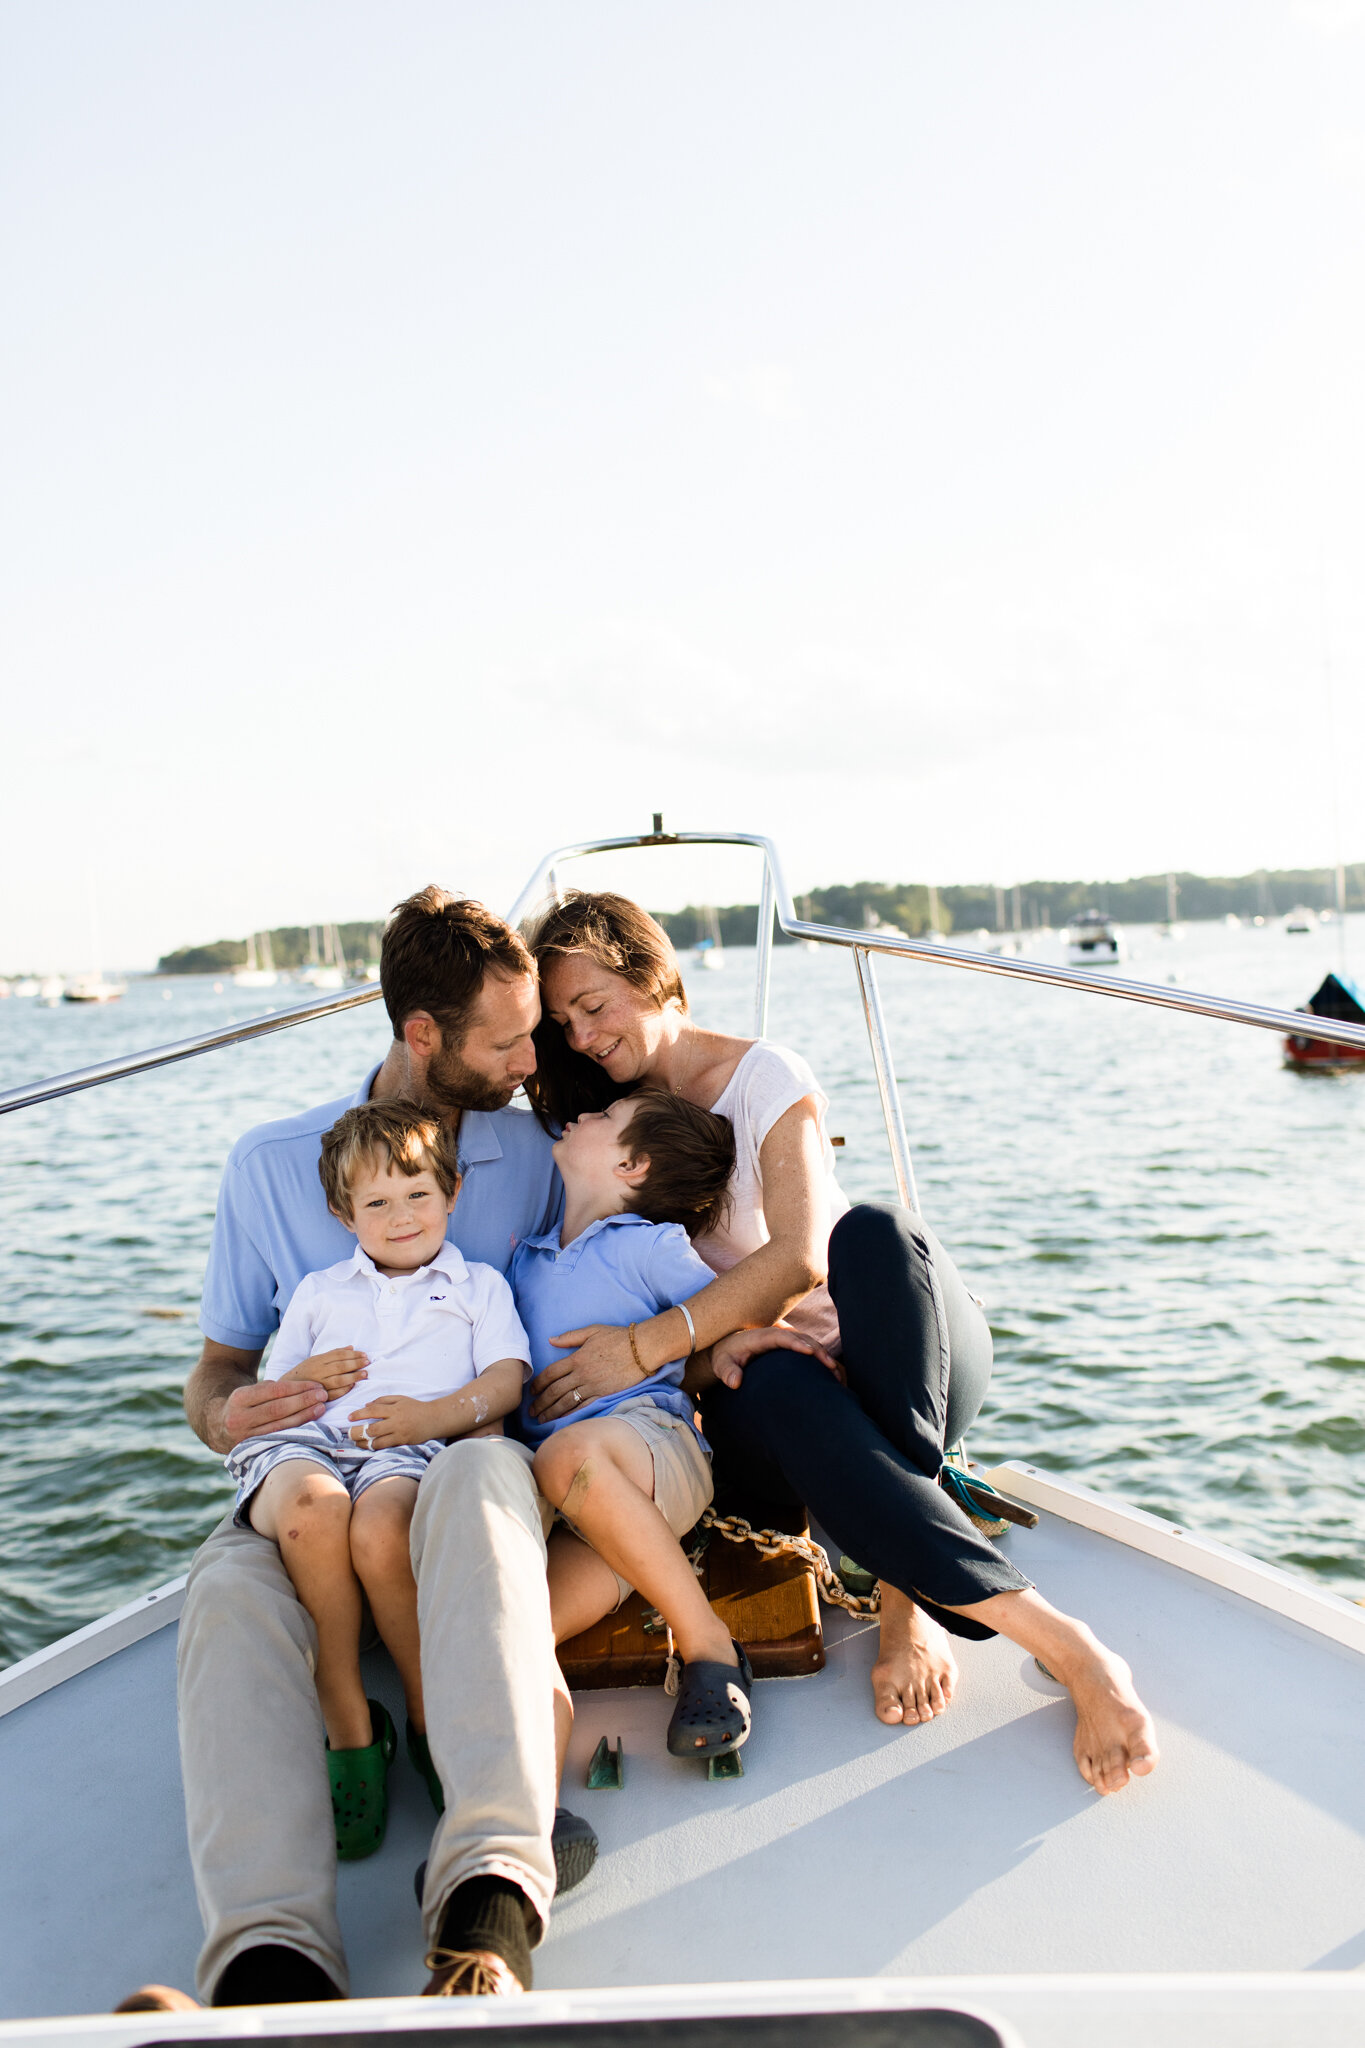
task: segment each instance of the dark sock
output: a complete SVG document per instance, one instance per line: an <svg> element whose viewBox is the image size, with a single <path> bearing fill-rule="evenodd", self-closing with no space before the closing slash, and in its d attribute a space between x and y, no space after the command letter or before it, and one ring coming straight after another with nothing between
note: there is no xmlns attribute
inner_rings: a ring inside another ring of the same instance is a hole
<svg viewBox="0 0 1365 2048"><path fill-rule="evenodd" d="M452 1892L443 1910L437 1946L455 1951L482 1951L494 1954L504 1961L528 1992L533 1984L529 1931L540 1928L538 1916L524 1893L513 1882L488 1874L468 1880Z"/></svg>
<svg viewBox="0 0 1365 2048"><path fill-rule="evenodd" d="M218 1979L211 2002L214 2007L338 2000L342 1994L316 1961L285 1945L265 1944L241 1952L230 1961Z"/></svg>

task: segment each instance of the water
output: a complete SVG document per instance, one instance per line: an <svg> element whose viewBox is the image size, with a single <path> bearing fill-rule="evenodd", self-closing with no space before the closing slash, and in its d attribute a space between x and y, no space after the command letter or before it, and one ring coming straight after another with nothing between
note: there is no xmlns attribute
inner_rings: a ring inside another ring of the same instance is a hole
<svg viewBox="0 0 1365 2048"><path fill-rule="evenodd" d="M976 1459L1023 1458L1090 1482L1347 1594L1365 1593L1358 1455L1365 1446L1365 1143L1365 1072L1334 1079L1285 1071L1273 1035L939 968L883 963L880 975L924 1209L989 1307L998 1356L991 1398L970 1440ZM0 1664L17 1658L180 1572L231 1496L221 1465L183 1421L179 1390L199 1347L194 1317L222 1159L242 1128L352 1090L385 1043L383 1011L370 1007L0 1120ZM840 1175L853 1198L894 1192L850 958L784 949L775 954L771 1036L805 1051L831 1095L830 1130L845 1136ZM263 998L204 980L132 983L125 1001L106 1010L0 1003L0 1086L9 1086L259 1012ZM1192 926L1182 943L1136 932L1134 974L1293 1007L1335 962L1336 936ZM730 950L726 972L688 976L700 1019L744 1032L752 1011L752 954ZM1365 963L1365 920L1353 920L1352 957Z"/></svg>

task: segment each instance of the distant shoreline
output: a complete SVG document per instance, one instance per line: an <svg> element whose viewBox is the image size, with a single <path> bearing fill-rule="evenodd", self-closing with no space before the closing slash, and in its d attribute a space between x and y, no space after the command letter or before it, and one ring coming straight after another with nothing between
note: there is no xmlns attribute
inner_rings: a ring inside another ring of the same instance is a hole
<svg viewBox="0 0 1365 2048"><path fill-rule="evenodd" d="M932 918L930 884L861 882L814 889L797 898L798 913L814 922L861 927L870 919L894 925L915 937L932 928L941 933L1058 928L1086 909L1096 909L1124 924L1161 924L1167 917L1167 875L1159 874L1118 881L1032 881L999 888L987 884L943 885L936 888L937 920ZM1231 879L1176 872L1177 916L1182 923L1215 922L1230 916L1275 920L1299 904L1315 910L1335 905L1333 869L1259 871ZM150 976L230 974L247 963L247 940L225 939L183 947L161 957ZM285 972L309 964L309 927L281 927L268 932L275 967ZM689 949L703 932L712 907L690 905L679 911L654 913L678 949ZM383 921L365 920L338 927L347 960L366 963L378 959ZM749 902L715 909L723 945L737 946L753 942L759 906ZM1365 862L1345 868L1347 912L1365 910Z"/></svg>

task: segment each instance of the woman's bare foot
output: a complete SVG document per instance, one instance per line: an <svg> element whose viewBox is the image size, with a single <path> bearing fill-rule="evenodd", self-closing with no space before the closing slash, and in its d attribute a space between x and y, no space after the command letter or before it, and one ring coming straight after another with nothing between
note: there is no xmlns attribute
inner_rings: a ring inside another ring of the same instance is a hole
<svg viewBox="0 0 1365 2048"><path fill-rule="evenodd" d="M883 1723L914 1725L928 1722L945 1711L952 1698L958 1672L946 1632L905 1595L883 1583L879 1651L872 1673L875 1712Z"/></svg>
<svg viewBox="0 0 1365 2048"><path fill-rule="evenodd" d="M954 1609L1007 1637L1033 1655L1069 1692L1078 1717L1073 1750L1082 1777L1097 1791L1104 1795L1122 1789L1132 1776L1146 1776L1160 1759L1154 1724L1135 1692L1128 1664L1104 1646L1085 1624L1058 1612L1032 1587L1027 1587Z"/></svg>
<svg viewBox="0 0 1365 2048"><path fill-rule="evenodd" d="M1133 1687L1131 1671L1125 1662L1092 1637L1089 1645L1081 1644L1074 1656L1049 1666L1070 1693L1078 1715L1073 1750L1082 1777L1099 1793L1108 1794L1123 1788L1132 1776L1145 1776L1155 1768L1160 1757L1153 1723Z"/></svg>

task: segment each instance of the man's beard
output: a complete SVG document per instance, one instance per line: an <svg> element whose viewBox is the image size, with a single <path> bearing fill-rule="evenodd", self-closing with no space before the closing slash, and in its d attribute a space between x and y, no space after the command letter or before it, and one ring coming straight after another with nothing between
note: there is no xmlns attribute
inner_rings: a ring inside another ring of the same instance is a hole
<svg viewBox="0 0 1365 2048"><path fill-rule="evenodd" d="M426 1071L424 1093L426 1103L446 1114L464 1110L489 1112L505 1108L515 1092L515 1083L495 1084L464 1060L459 1051L443 1045L432 1057Z"/></svg>

